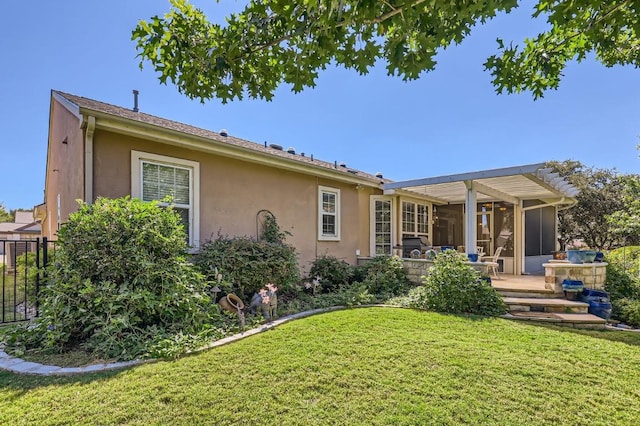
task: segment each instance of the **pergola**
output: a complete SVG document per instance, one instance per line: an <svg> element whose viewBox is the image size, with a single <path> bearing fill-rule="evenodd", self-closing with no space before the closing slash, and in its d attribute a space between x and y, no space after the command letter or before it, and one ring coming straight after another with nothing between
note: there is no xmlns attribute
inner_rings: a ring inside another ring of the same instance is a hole
<svg viewBox="0 0 640 426"><path fill-rule="evenodd" d="M478 202L499 201L509 202L514 205L514 232L518 235L524 235L524 215L526 211L549 206L568 207L576 203L575 197L579 191L563 178L542 163L442 176L387 183L383 185L384 195L418 195L436 205L465 204L465 247L470 248L476 247L475 221ZM516 274L520 274L522 270L524 247L524 238L520 238L520 244L515 248L514 258L521 260L516 263ZM538 200L542 202L534 206L524 207L523 202L527 200Z"/></svg>

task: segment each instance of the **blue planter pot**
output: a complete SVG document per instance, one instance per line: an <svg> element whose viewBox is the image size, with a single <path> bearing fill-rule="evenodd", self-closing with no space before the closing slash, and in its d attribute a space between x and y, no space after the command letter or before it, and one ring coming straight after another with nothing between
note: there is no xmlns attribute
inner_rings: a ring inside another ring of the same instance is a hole
<svg viewBox="0 0 640 426"><path fill-rule="evenodd" d="M476 253L468 253L467 256L470 262L477 262L478 260L478 254Z"/></svg>
<svg viewBox="0 0 640 426"><path fill-rule="evenodd" d="M585 255L584 257L584 252L583 252L579 250L567 250L567 259L568 259L570 263L577 264L582 264L584 261Z"/></svg>
<svg viewBox="0 0 640 426"><path fill-rule="evenodd" d="M584 288L584 283L580 280L572 280L567 279L563 280L562 285L563 291L574 292L582 292Z"/></svg>
<svg viewBox="0 0 640 426"><path fill-rule="evenodd" d="M584 257L583 260L584 263L593 263L595 259L597 254L595 251L589 250L581 250L581 253L582 251Z"/></svg>
<svg viewBox="0 0 640 426"><path fill-rule="evenodd" d="M584 289L580 296L580 300L589 304L588 312L604 319L610 319L612 312L612 305L610 302L609 294L605 291L590 289Z"/></svg>

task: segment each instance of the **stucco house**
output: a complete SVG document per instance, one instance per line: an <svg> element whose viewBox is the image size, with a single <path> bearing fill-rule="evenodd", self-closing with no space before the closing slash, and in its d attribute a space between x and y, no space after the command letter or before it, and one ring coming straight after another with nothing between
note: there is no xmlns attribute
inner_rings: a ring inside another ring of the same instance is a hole
<svg viewBox="0 0 640 426"><path fill-rule="evenodd" d="M306 268L318 256L330 254L354 264L361 258L384 254L399 253L409 237L423 237L432 246L452 246L468 252L483 251L490 255L499 247L503 247L501 268L510 273L519 274L536 270L555 248L556 210L574 204L575 189L539 164L403 182L396 182L333 162L326 162L290 148L251 142L231 136L226 131L214 132L125 108L53 90L51 96L44 204L36 207L36 217L41 221L43 235L53 240L60 226L77 207L76 199L92 202L97 196L118 197L129 195L146 200L158 200L171 194L183 218L192 248L220 234L254 236L258 234L260 211L267 210L274 214L282 228L293 234L286 240L297 248L301 267Z"/></svg>

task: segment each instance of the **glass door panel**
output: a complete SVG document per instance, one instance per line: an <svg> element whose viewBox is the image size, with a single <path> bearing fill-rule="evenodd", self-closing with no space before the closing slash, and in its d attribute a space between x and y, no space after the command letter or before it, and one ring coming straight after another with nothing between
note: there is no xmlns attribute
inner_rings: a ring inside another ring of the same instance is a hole
<svg viewBox="0 0 640 426"><path fill-rule="evenodd" d="M492 232L492 203L483 203L478 205L476 225L476 239L478 252L482 255L493 255Z"/></svg>
<svg viewBox="0 0 640 426"><path fill-rule="evenodd" d="M374 214L374 256L383 255L392 255L392 205L391 200L383 199L375 199L373 212Z"/></svg>

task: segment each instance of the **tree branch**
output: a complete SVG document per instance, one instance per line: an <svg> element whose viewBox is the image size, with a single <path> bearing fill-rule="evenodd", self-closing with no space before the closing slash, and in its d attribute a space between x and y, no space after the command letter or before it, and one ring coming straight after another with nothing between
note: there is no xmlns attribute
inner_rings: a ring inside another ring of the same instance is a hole
<svg viewBox="0 0 640 426"><path fill-rule="evenodd" d="M427 0L414 0L406 3L395 8L386 1L384 3L393 10L371 20L365 20L363 24L378 24L383 22L402 12L408 8L414 7L422 3ZM247 52L249 53L254 53L261 50L275 46L285 41L290 40L293 36L293 34L288 34L275 39L267 43L257 45L252 49ZM319 29L319 30L334 29L343 27L349 24L350 22L343 20L332 26Z"/></svg>

